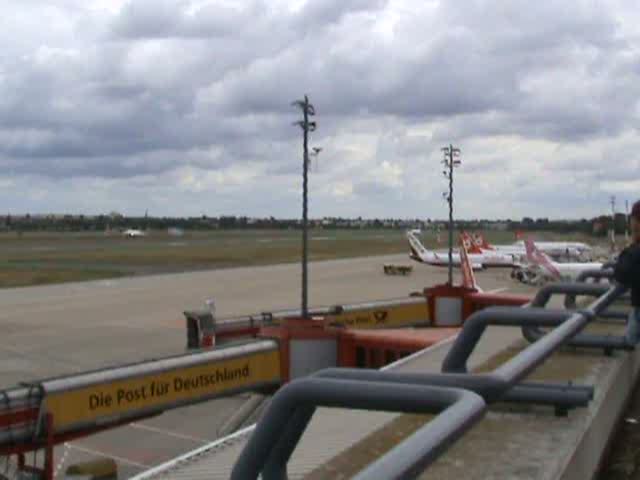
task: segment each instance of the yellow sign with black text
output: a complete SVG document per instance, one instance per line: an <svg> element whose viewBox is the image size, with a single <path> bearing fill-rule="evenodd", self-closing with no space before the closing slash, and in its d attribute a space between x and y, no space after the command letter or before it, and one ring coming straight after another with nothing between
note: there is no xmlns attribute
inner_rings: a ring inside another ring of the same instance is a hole
<svg viewBox="0 0 640 480"><path fill-rule="evenodd" d="M200 397L207 398L230 391L259 384L276 383L280 381L280 359L278 350L252 353L244 357L238 357L226 360L218 360L203 364L180 368L124 380L120 380L79 389L46 395L45 400L46 411L53 414L54 429L58 430L74 424L95 421L102 418L155 408L160 411L164 405L169 406L182 402L192 401Z"/></svg>
<svg viewBox="0 0 640 480"><path fill-rule="evenodd" d="M326 321L330 324L343 326L356 329L385 328L401 327L406 326L425 323L429 322L429 310L426 301L401 304L380 305L327 316Z"/></svg>

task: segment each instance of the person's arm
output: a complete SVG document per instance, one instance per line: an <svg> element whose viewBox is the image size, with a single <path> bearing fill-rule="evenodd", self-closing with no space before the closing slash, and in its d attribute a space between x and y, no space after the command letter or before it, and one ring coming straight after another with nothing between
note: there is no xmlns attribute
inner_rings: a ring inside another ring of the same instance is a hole
<svg viewBox="0 0 640 480"><path fill-rule="evenodd" d="M640 283L640 245L636 244L622 251L614 268L614 278L620 283L626 286L630 286L634 283Z"/></svg>

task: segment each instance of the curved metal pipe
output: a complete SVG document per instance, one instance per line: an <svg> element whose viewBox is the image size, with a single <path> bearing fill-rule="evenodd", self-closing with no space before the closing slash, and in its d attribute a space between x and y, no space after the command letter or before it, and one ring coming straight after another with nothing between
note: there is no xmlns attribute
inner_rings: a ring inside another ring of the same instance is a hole
<svg viewBox="0 0 640 480"><path fill-rule="evenodd" d="M526 309L515 307L491 307L475 313L468 318L444 360L442 366L442 371L450 373L456 372L461 373L467 372L467 361L488 325L505 326L520 326L525 325L548 326L556 326L570 317L571 313L564 310Z"/></svg>
<svg viewBox="0 0 640 480"><path fill-rule="evenodd" d="M604 268L599 269L591 269L582 271L576 278L575 283L586 283L587 280L591 279L595 280L595 283L599 283L599 281L603 279L607 279L611 280L613 276L613 270L610 268ZM567 294L565 298L565 308L570 309L576 309L576 294Z"/></svg>
<svg viewBox="0 0 640 480"><path fill-rule="evenodd" d="M396 373L374 370L342 369L332 368L318 372L318 376L324 378L337 378L346 380L384 382L396 384L400 383L439 386L443 387L462 388L478 394L488 403L502 402L517 403L530 403L568 409L587 405L594 395L594 390L593 386L542 383L532 382L512 385L503 379L490 373L486 374L447 373L439 374Z"/></svg>
<svg viewBox="0 0 640 480"><path fill-rule="evenodd" d="M573 337L594 317L609 307L626 289L620 286L616 286L611 288L594 302L586 310L573 312L572 316L546 335L542 340L534 343L497 369L494 373L503 376L517 382L529 374L559 347L567 342L569 338Z"/></svg>
<svg viewBox="0 0 640 480"><path fill-rule="evenodd" d="M583 295L597 297L603 295L613 287L609 286L596 284L578 283L551 283L541 288L536 294L530 305L534 307L544 307L554 294L575 295Z"/></svg>
<svg viewBox="0 0 640 480"><path fill-rule="evenodd" d="M627 288L619 286L614 287L594 284L578 283L572 284L558 283L545 286L540 290L531 303L531 307L545 307L554 294L566 294L565 305L570 304L575 305L575 295L601 296L614 288L619 292L616 296L618 299ZM592 348L601 348L608 351L616 349L629 350L633 348L623 336L583 334L579 333L565 344L573 347ZM540 325L529 324L522 327L523 336L531 343L538 341L547 334L539 328ZM598 315L604 315L608 318L620 318L617 312L606 312L607 308L613 300L606 307L598 309ZM584 278L589 278L593 275L600 275L603 271L598 270L594 271L585 271L580 275ZM594 312L588 315L594 316Z"/></svg>
<svg viewBox="0 0 640 480"><path fill-rule="evenodd" d="M264 480L286 480L286 463L275 464L270 460L282 432L289 424L292 412L297 412L300 407L310 411L318 406L339 407L405 412L440 414L435 420L427 424L409 439L383 456L368 469L362 472L360 478L372 478L372 469L377 478L413 478L469 428L482 417L486 408L484 400L474 393L459 389L415 385L397 384L391 390L385 382L355 382L324 378L307 377L292 382L280 389L271 402L264 417L258 425L234 466L231 480L257 479L260 474ZM378 476L381 469L386 473L382 477ZM281 453L290 453L281 448Z"/></svg>
<svg viewBox="0 0 640 480"><path fill-rule="evenodd" d="M318 405L381 410L435 412L443 409L454 416L439 415L416 433L358 475L357 479L386 478L415 478L441 452L479 418L486 407L483 399L468 390L474 390L490 402L508 398L512 401L529 401L533 398L555 401L557 409L586 403L594 396L592 387L532 383L516 385L570 338L576 335L588 322L608 308L625 290L621 287L609 289L585 310L572 312L542 309L491 308L477 313L468 319L443 364L443 370L451 369L455 372L439 374L405 374L369 370L329 369L310 377L292 382L277 393L268 410L234 466L232 480L257 478L260 473L265 480L283 480L287 478L286 464ZM466 373L466 361L489 323L514 325L532 324L557 327L538 342L531 345L490 374L472 375ZM601 294L602 286L582 284L564 284L542 288L533 303L544 307L553 293ZM450 385L462 386L466 389L453 394ZM465 399L466 408L452 410Z"/></svg>

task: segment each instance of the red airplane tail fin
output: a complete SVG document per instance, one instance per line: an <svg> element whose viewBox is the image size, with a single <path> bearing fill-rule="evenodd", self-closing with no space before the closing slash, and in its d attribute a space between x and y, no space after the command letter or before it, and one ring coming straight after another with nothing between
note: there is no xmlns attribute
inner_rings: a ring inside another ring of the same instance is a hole
<svg viewBox="0 0 640 480"><path fill-rule="evenodd" d="M475 275L468 254L467 245L468 241L465 237L466 234L463 232L460 236L460 260L462 276L462 282L464 287L475 290L480 290L476 282Z"/></svg>
<svg viewBox="0 0 640 480"><path fill-rule="evenodd" d="M461 241L464 245L468 253L475 254L483 254L482 250L478 244L474 240L474 238L465 231L463 231L460 236Z"/></svg>
<svg viewBox="0 0 640 480"><path fill-rule="evenodd" d="M549 257L544 253L537 248L535 244L531 238L527 238L524 240L527 259L532 264L541 266L549 272L553 277L560 278L560 273Z"/></svg>
<svg viewBox="0 0 640 480"><path fill-rule="evenodd" d="M477 239L480 243L481 248L485 249L486 250L495 250L495 247L494 247L487 241L482 233L477 233L476 236Z"/></svg>

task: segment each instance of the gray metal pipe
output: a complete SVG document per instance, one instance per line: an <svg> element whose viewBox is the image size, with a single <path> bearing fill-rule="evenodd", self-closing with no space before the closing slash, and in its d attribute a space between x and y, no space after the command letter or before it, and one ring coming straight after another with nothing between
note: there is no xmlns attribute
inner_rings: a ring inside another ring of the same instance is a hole
<svg viewBox="0 0 640 480"><path fill-rule="evenodd" d="M506 401L553 404L558 408L566 408L586 405L593 395L593 388L587 388L580 391L572 390L570 386L532 385L516 385L509 391L509 377L490 375L466 375L466 362L489 322L493 324L510 324L521 325L524 321L536 322L541 325L554 326L575 314L564 311L495 307L478 312L468 319L443 364L443 371L452 372L448 374L404 374L344 369L328 369L316 374L320 376L332 376L357 381L361 380L451 386L456 386L475 391L489 402L501 400ZM285 431L283 442L276 446L278 460L273 463L273 469L286 463L302 432L310 420L313 412L298 412L294 415L292 428ZM538 299L545 299L541 294ZM578 316L583 317L583 311Z"/></svg>
<svg viewBox="0 0 640 480"><path fill-rule="evenodd" d="M462 388L475 392L484 398L487 403L497 402L530 403L555 406L556 411L565 411L569 409L586 405L593 397L593 387L556 384L534 383L516 385L511 388L505 381L492 375L444 374L397 373L386 371L339 368L329 368L316 373L313 377L334 378L358 382L359 381L380 382L398 384L412 384ZM265 472L279 472L289 459L312 417L314 410L307 407L300 407L292 416L290 421L274 448L270 460L265 467Z"/></svg>
<svg viewBox="0 0 640 480"><path fill-rule="evenodd" d="M389 371L349 368L327 368L312 374L312 377L338 379L354 382L383 382L388 385L407 384L456 388L464 388L476 392L487 401L500 398L507 386L503 381L484 375L421 373L400 373ZM270 475L274 478L287 478L277 476L282 474L283 465L287 464L294 449L312 418L315 409L307 406L301 406L293 413L289 422L283 430L278 442L273 447L271 455L264 468L264 473Z"/></svg>
<svg viewBox="0 0 640 480"><path fill-rule="evenodd" d="M568 299L573 294L573 302L575 305L575 295L578 294L594 296L600 296L602 290L609 291L613 288L617 288L617 298L626 290L624 287L606 287L601 285L587 284L568 284L561 283L557 284L551 284L540 290L531 303L532 307L545 307L553 294L566 294ZM605 335L580 334L575 336L566 344L573 347L594 348L601 348L608 351L616 349L628 350L634 348L626 340L623 336ZM535 342L544 337L546 333L539 328L539 325L529 324L522 327L523 336L531 343ZM598 315L609 316L608 318L620 318L619 312L608 312L607 308L613 300L606 307L598 309ZM585 278L589 278L594 272L585 272Z"/></svg>
<svg viewBox="0 0 640 480"><path fill-rule="evenodd" d="M633 350L634 346L628 342L624 336L610 335L600 335L580 333L566 343L567 346L585 348L596 348L603 349L608 351L613 350ZM546 335L546 332L535 326L523 326L522 331L525 338L531 343L535 343Z"/></svg>
<svg viewBox="0 0 640 480"><path fill-rule="evenodd" d="M486 407L479 397L465 391L461 391L457 401L395 448L373 463L355 476L354 480L403 479L414 479L420 476L425 469L443 453L460 437L484 416Z"/></svg>
<svg viewBox="0 0 640 480"><path fill-rule="evenodd" d="M327 369L310 378L296 381L280 390L235 465L233 479L256 478L261 471L265 480L282 480L287 478L286 465L309 422L317 405L357 407L371 409L385 409L386 401L407 402L407 395L414 395L422 389L440 389L433 384L464 386L463 393L473 389L489 401L507 400L516 401L529 401L533 398L545 402L556 402L556 408L586 404L593 396L593 387L582 386L527 383L515 385L520 381L570 338L574 336L592 319L606 310L625 290L621 287L610 288L604 294L601 286L583 283L550 286L539 291L534 303L544 307L553 293L602 295L586 309L574 312L539 309L493 308L477 313L468 320L445 361L443 370L454 369L454 373L432 374L403 374L370 370L340 369ZM445 448L475 421L480 414L469 409L450 421L442 414L411 437L358 475L357 479L384 478L414 478ZM466 373L466 361L489 322L520 325L530 323L545 326L558 326L541 340L533 344L490 374L472 375ZM392 409L396 411L407 411L408 403L395 403ZM411 408L417 408L418 404L411 404Z"/></svg>
<svg viewBox="0 0 640 480"><path fill-rule="evenodd" d="M286 480L286 463L277 469L264 470L283 430L299 406L310 409L319 406L436 414L442 412L441 421L428 423L416 437L425 442L405 442L375 462L375 472L384 469L385 475L377 478L413 478L412 472L420 472L456 439L482 417L487 406L481 397L471 392L457 389L398 384L391 389L384 382L354 382L324 378L307 377L290 383L278 391L233 468L231 480L257 479L261 473L264 480ZM371 473L365 470L360 478L372 478Z"/></svg>
<svg viewBox="0 0 640 480"><path fill-rule="evenodd" d="M621 286L614 286L594 302L584 311L575 312L571 317L546 335L543 340L534 343L497 369L494 373L515 382L519 381L530 373L560 346L566 343L568 339L574 337L591 319L611 305L626 289ZM589 285L578 285L585 287ZM573 286L568 283L568 287Z"/></svg>
<svg viewBox="0 0 640 480"><path fill-rule="evenodd" d="M510 389L506 382L490 375L445 374L396 373L388 371L368 370L344 368L329 368L312 375L317 378L334 378L356 382L372 382L398 385L403 384L426 385L448 387L454 386L475 392L484 397L487 402L502 401L520 403L535 403L554 406L558 411L587 405L593 396L593 387L542 383L533 383L517 385ZM283 470L313 415L315 408L303 407L297 408L274 447L263 471L268 476L264 478L285 478Z"/></svg>
<svg viewBox="0 0 640 480"><path fill-rule="evenodd" d="M569 317L571 313L564 310L526 309L518 307L490 307L475 313L468 318L444 360L441 371L449 373L456 372L460 373L467 372L467 361L488 325L505 326L520 326L525 325L556 326Z"/></svg>
<svg viewBox="0 0 640 480"><path fill-rule="evenodd" d="M268 457L264 466L263 473L264 478L286 478L286 467L292 454L311 420L315 411L315 407L307 405L300 405L292 414L288 423L283 430L277 442L273 446L271 453Z"/></svg>
<svg viewBox="0 0 640 480"><path fill-rule="evenodd" d="M530 305L536 307L544 307L554 294L563 294L569 296L574 295L572 296L582 295L596 297L603 295L612 288L611 286L583 283L552 283L542 287L536 294Z"/></svg>
<svg viewBox="0 0 640 480"><path fill-rule="evenodd" d="M612 280L613 276L613 270L610 268L604 268L600 269L591 269L582 271L576 278L575 283L586 283L590 279L594 280L598 284L602 279ZM568 309L576 309L576 294L568 294L565 298L565 307Z"/></svg>
<svg viewBox="0 0 640 480"><path fill-rule="evenodd" d="M540 394L548 392L552 395L556 394L554 399L566 393L577 402L575 406L581 406L587 401L593 398L594 390L593 386L532 382L513 385L491 374L447 373L398 373L390 371L366 370L351 368L328 368L314 374L315 377L326 378L334 378L355 381L370 381L379 382L427 385L465 389L481 395L487 403L492 403L497 401L508 402L513 398L515 402L521 403L531 393L531 402L546 405L557 405L556 401L545 398ZM567 401L562 400L563 405L568 405Z"/></svg>
<svg viewBox="0 0 640 480"><path fill-rule="evenodd" d="M592 395L584 391L576 391L568 389L539 389L528 387L517 388L519 387L512 387L499 402L511 403L547 405L552 405L558 410L567 410L579 407L585 407L592 399Z"/></svg>

